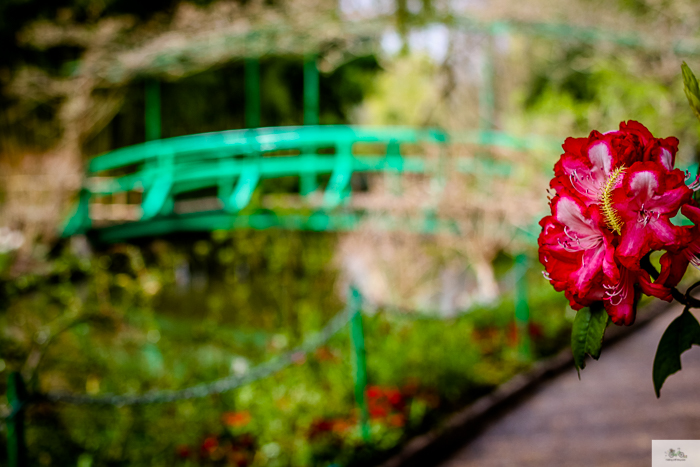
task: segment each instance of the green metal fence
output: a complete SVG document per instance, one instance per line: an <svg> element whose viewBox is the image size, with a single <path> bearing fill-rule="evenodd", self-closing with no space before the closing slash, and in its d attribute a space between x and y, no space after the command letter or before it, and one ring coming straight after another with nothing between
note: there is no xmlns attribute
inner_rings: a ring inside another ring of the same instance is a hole
<svg viewBox="0 0 700 467"><path fill-rule="evenodd" d="M311 353L328 342L328 340L348 326L352 351L354 395L359 413L358 424L364 442L371 442L366 390L368 381L362 311L365 304L359 290L352 286L348 288L346 308L335 316L318 332L307 337L300 345L249 370L243 375L235 375L177 390L157 390L138 395L122 395L108 394L97 396L62 392L28 393L20 372L9 373L7 397L11 413L3 419L7 427L8 467L23 467L27 465L27 448L25 436L26 410L31 404L43 401L68 404L121 406L170 403L190 399L208 397L237 389L255 381L266 378L299 361L299 357ZM527 327L529 316L521 311L527 308L526 298L522 291L526 289L525 278L527 263L525 257L518 257L512 270L516 293L516 321L518 325L520 351L523 359L531 359ZM427 314L389 308L384 310L404 317L416 317L420 319L444 319L435 313Z"/></svg>

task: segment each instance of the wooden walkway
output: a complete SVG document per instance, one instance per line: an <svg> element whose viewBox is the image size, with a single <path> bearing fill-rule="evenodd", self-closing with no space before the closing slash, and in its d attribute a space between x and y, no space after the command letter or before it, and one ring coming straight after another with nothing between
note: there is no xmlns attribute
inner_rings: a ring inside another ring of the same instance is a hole
<svg viewBox="0 0 700 467"><path fill-rule="evenodd" d="M651 369L657 344L667 325L680 314L681 308L673 307L644 328L611 346L604 346L600 361L590 361L579 380L574 369L546 382L512 410L485 429L482 434L459 450L440 467L513 467L544 466L589 467L612 466L618 467L651 465L651 439L700 439L700 348L694 347L682 356L683 370L668 379L661 391L661 399L656 399L651 378Z"/></svg>

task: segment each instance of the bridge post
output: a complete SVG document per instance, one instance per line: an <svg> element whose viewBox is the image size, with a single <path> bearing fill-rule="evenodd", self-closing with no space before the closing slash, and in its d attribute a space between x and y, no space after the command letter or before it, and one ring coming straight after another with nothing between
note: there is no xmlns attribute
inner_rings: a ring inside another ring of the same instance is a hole
<svg viewBox="0 0 700 467"><path fill-rule="evenodd" d="M247 128L252 128L259 127L261 122L260 84L260 70L259 59L255 58L246 58L244 67L245 93L245 124Z"/></svg>
<svg viewBox="0 0 700 467"><path fill-rule="evenodd" d="M316 61L317 59L316 55L306 55L304 63L304 73L303 77L304 87L304 110L303 121L304 125L319 125L319 106L320 100L319 73Z"/></svg>
<svg viewBox="0 0 700 467"><path fill-rule="evenodd" d="M316 55L307 55L304 60L303 87L303 100L304 104L303 125L319 125L319 105L320 101L319 78L319 74L316 59ZM305 196L315 191L318 187L317 175L315 172L306 170L300 177L300 194ZM312 159L315 154L313 147L302 148L302 153L306 155L307 160Z"/></svg>
<svg viewBox="0 0 700 467"><path fill-rule="evenodd" d="M155 79L148 79L145 84L145 137L146 141L156 140L161 138L161 109L160 82Z"/></svg>
<svg viewBox="0 0 700 467"><path fill-rule="evenodd" d="M146 188L143 194L143 198L141 203L142 213L141 220L147 220L161 214L168 214L172 212L174 205L172 194L174 171L174 155L171 147L163 147L161 142L153 143L158 149L158 154L155 160L149 161L148 166L149 170L156 171L157 176L151 185Z"/></svg>
<svg viewBox="0 0 700 467"><path fill-rule="evenodd" d="M89 205L91 194L89 190L83 187L80 191L77 205L74 212L65 225L62 236L71 236L77 234L84 233L91 228L91 221L89 209Z"/></svg>
<svg viewBox="0 0 700 467"><path fill-rule="evenodd" d="M348 295L349 305L351 308L352 317L350 322L351 328L351 338L353 350L353 361L355 373L355 397L360 413L360 425L362 436L365 442L370 442L370 437L369 416L366 398L367 375L366 364L366 358L364 336L361 308L362 304L362 296L356 288L351 285Z"/></svg>
<svg viewBox="0 0 700 467"><path fill-rule="evenodd" d="M336 162L324 195L324 204L326 208L334 208L348 198L351 189L350 185L353 169L354 158L352 152L352 142L340 142L336 148Z"/></svg>
<svg viewBox="0 0 700 467"><path fill-rule="evenodd" d="M310 171L308 171L300 175L300 194L304 196L308 195L314 192L318 187L317 174ZM314 154L312 152L314 148L306 148L304 151L307 156L307 159L312 160Z"/></svg>

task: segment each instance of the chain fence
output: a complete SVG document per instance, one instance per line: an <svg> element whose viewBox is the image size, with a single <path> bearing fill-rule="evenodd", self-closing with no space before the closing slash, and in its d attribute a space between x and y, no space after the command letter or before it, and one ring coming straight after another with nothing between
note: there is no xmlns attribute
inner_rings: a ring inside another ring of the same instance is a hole
<svg viewBox="0 0 700 467"><path fill-rule="evenodd" d="M370 442L371 434L367 401L365 392L368 383L362 317L362 306L388 313L393 316L400 315L411 320L452 320L473 311L473 307L448 315L443 313L403 309L398 307L375 305L365 302L357 289L351 286L345 308L334 316L321 330L306 337L301 344L252 368L243 374L234 375L180 389L153 390L142 394L114 394L94 395L52 391L28 393L20 373L14 372L9 375L8 388L9 413L3 414L2 421L7 436L8 456L8 466L13 467L27 465L28 450L25 438L25 413L28 406L34 403L44 401L67 404L116 407L166 403L206 397L227 392L270 376L294 364L302 363L307 355L324 345L345 326L349 325L353 356L355 397L360 413L358 422L364 441ZM514 266L504 277L515 282L516 321L521 325L530 319L525 293L524 275L527 269L526 255L519 255ZM521 351L524 356L529 355L529 342L525 334Z"/></svg>
<svg viewBox="0 0 700 467"><path fill-rule="evenodd" d="M303 359L304 355L314 351L328 342L330 338L351 322L354 313L360 313L362 298L359 303L349 299L344 309L329 320L325 327L309 336L298 346L248 370L244 374L225 377L206 383L196 384L187 388L171 390L155 390L142 394L106 394L97 396L55 391L31 394L28 401L22 403L23 408L27 402L42 401L84 405L103 405L122 406L165 403L194 398L203 398L216 394L227 392L272 375ZM380 312L404 319L420 321L424 320L431 321L453 320L470 313L474 306L448 315L439 310L418 310L384 304L363 302L364 306L368 307L370 312ZM516 282L522 279L523 270L513 267L504 275L504 283ZM0 421L4 422L15 415L19 408L15 408L8 413L4 413Z"/></svg>
<svg viewBox="0 0 700 467"><path fill-rule="evenodd" d="M356 311L349 303L344 310L334 316L322 330L309 336L298 346L286 352L250 369L244 375L235 375L177 390L155 390L141 395L112 395L92 396L84 394L76 394L60 392L50 392L37 394L36 398L55 402L74 404L110 405L119 406L164 403L196 398L203 398L212 395L227 392L250 383L270 376L301 360L304 355L314 351L328 342L330 338L346 326Z"/></svg>

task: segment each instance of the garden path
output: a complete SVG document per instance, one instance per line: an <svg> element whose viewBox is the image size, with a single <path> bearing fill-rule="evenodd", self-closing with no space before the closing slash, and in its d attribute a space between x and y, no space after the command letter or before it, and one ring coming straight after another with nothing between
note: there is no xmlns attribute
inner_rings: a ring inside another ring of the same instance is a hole
<svg viewBox="0 0 700 467"><path fill-rule="evenodd" d="M513 467L544 466L589 467L612 466L619 467L651 465L651 439L700 439L700 349L694 346L682 356L683 371L669 377L661 391L661 399L656 399L651 378L651 368L657 344L665 328L681 311L681 307L673 307L642 329L603 350L600 361L589 361L579 380L574 369L544 383L519 405L486 428L480 436L464 446L439 467Z"/></svg>

